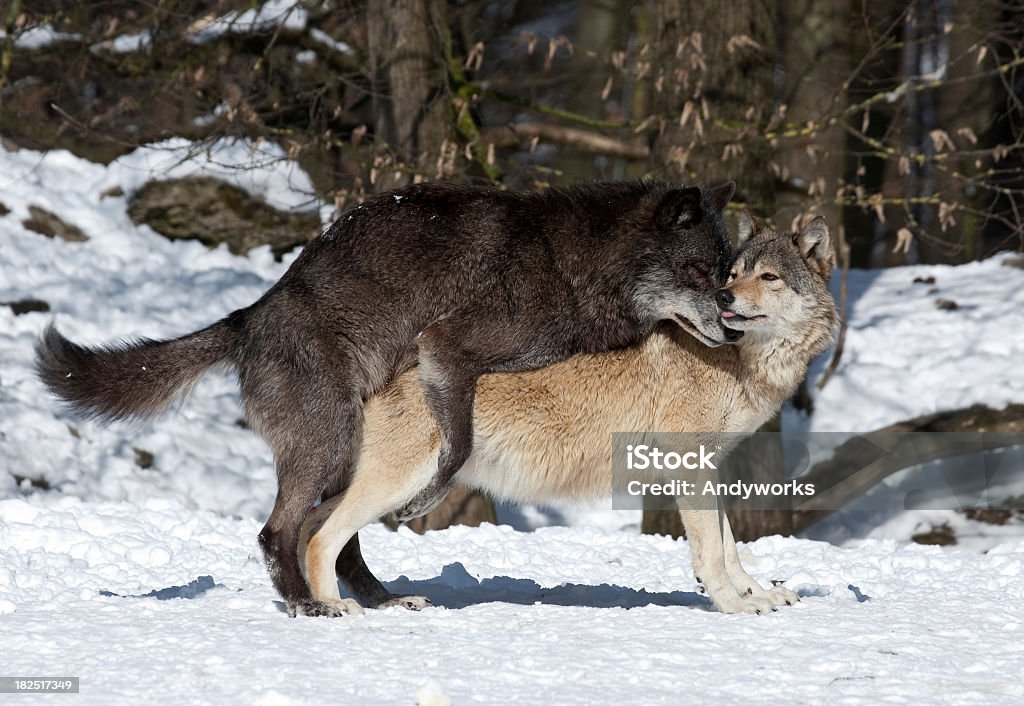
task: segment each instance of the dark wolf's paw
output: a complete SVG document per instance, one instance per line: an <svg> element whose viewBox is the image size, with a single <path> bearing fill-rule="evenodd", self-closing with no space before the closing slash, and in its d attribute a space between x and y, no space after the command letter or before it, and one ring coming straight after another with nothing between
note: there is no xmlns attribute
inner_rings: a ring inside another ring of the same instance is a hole
<svg viewBox="0 0 1024 706"><path fill-rule="evenodd" d="M427 598L422 596L401 595L399 596L394 596L374 606L375 609L383 609L393 607L401 607L413 611L419 611L432 605L431 601Z"/></svg>
<svg viewBox="0 0 1024 706"><path fill-rule="evenodd" d="M288 611L291 618L299 615L313 617L339 617L343 615L359 615L364 613L364 609L354 599L340 599L332 601L305 600L289 604Z"/></svg>
<svg viewBox="0 0 1024 706"><path fill-rule="evenodd" d="M400 522L405 522L428 513L437 507L454 487L454 481L444 485L437 485L435 481L426 487L404 506L395 511L394 516Z"/></svg>

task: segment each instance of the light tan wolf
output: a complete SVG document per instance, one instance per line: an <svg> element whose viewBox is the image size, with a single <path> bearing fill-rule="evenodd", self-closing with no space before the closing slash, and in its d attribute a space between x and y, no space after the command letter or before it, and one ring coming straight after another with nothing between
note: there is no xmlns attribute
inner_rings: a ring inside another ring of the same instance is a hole
<svg viewBox="0 0 1024 706"><path fill-rule="evenodd" d="M818 217L796 234L773 232L743 213L739 225L740 246L726 287L716 294L724 323L746 333L737 344L712 349L667 325L637 347L601 354L579 356L534 372L484 375L477 384L473 455L457 475L457 482L514 502L583 501L611 495L612 475L609 451L613 431L701 432L718 433L752 433L776 413L805 375L809 362L831 344L838 319L828 284L834 255L826 223ZM357 468L346 491L311 510L304 523L298 549L300 562L315 599L332 607L331 615L363 611L357 600L340 598L335 568L340 553L350 554L353 543L360 570L369 574L358 554L357 530L402 506L428 484L435 473L440 438L414 370L367 404L364 437ZM727 613L760 613L797 600L796 594L782 587L765 590L742 568L727 516L721 511L694 508L681 501L679 507L692 553L694 571L716 608ZM403 605L414 610L430 604L424 597L393 597L391 601L373 600L376 605ZM370 574L368 580L390 597Z"/></svg>

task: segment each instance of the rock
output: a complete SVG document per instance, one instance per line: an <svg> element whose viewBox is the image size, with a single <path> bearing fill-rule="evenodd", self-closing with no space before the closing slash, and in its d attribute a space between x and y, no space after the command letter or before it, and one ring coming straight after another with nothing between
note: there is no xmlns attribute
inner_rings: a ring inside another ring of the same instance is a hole
<svg viewBox="0 0 1024 706"><path fill-rule="evenodd" d="M306 243L318 234L321 226L317 213L290 213L273 208L263 200L221 180L209 177L188 177L180 179L149 182L129 199L128 212L134 223L148 225L160 234L172 239L195 239L213 247L224 242L235 254L244 254L253 248L269 244L276 257Z"/></svg>
<svg viewBox="0 0 1024 706"><path fill-rule="evenodd" d="M16 473L12 473L14 479L18 486L25 490L29 489L50 490L52 485L44 478L34 478L20 475Z"/></svg>
<svg viewBox="0 0 1024 706"><path fill-rule="evenodd" d="M133 446L134 458L135 462L138 467L144 470L152 468L155 460L155 457L153 453Z"/></svg>
<svg viewBox="0 0 1024 706"><path fill-rule="evenodd" d="M0 305L4 305L10 307L14 314L18 316L33 312L46 312L50 311L50 307L48 303L41 300L28 298L16 301L6 302L0 302Z"/></svg>
<svg viewBox="0 0 1024 706"><path fill-rule="evenodd" d="M64 221L58 216L40 207L29 205L30 217L22 222L23 227L48 237L58 237L69 242L86 242L89 238L79 228Z"/></svg>
<svg viewBox="0 0 1024 706"><path fill-rule="evenodd" d="M954 529L947 523L943 523L928 530L916 533L910 538L917 544L944 546L957 545L957 539Z"/></svg>

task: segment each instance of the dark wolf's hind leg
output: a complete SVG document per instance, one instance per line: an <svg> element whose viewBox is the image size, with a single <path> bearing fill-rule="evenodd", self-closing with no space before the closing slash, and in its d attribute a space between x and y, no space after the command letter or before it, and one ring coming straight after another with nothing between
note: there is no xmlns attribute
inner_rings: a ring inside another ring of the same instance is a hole
<svg viewBox="0 0 1024 706"><path fill-rule="evenodd" d="M278 474L278 494L272 513L258 537L274 587L285 600L290 614L334 616L351 612L361 612L361 608L352 600L329 604L314 600L301 570L298 555L298 543L302 524L310 508L315 505L325 488L342 476L351 464L361 429L362 414L361 397L353 394L341 394L325 380L318 380L317 390L306 389L300 382L272 404L254 411L264 435L274 448ZM251 397L246 404L251 408Z"/></svg>
<svg viewBox="0 0 1024 706"><path fill-rule="evenodd" d="M336 564L337 575L363 607L374 609L381 609L396 606L418 611L431 605L430 600L422 596L404 595L396 595L389 592L372 573L366 565L361 555L358 533L349 540L339 555Z"/></svg>
<svg viewBox="0 0 1024 706"><path fill-rule="evenodd" d="M444 331L435 327L427 328L418 338L420 375L425 389L428 406L438 425L441 439L437 473L427 487L394 514L399 521L405 521L428 513L441 503L455 485L455 476L472 453L473 429L473 410L476 382L480 373L455 345L446 343Z"/></svg>

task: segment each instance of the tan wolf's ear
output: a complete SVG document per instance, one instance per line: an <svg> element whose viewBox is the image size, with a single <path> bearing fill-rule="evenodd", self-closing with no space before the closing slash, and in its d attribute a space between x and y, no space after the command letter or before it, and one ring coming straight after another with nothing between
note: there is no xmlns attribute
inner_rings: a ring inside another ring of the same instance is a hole
<svg viewBox="0 0 1024 706"><path fill-rule="evenodd" d="M816 268L824 277L828 279L835 262L835 257L828 226L823 217L818 216L805 225L798 235L794 239L801 253L811 266Z"/></svg>
<svg viewBox="0 0 1024 706"><path fill-rule="evenodd" d="M754 235L763 229L763 225L747 209L743 209L738 216L738 229L737 246L741 246Z"/></svg>
<svg viewBox="0 0 1024 706"><path fill-rule="evenodd" d="M719 213L724 211L735 192L736 188L736 184L731 180L720 185L707 189L705 195L706 200L712 211Z"/></svg>

